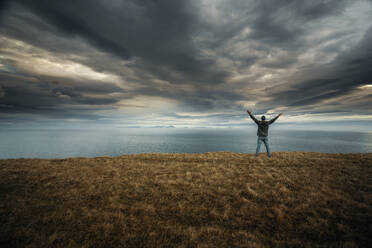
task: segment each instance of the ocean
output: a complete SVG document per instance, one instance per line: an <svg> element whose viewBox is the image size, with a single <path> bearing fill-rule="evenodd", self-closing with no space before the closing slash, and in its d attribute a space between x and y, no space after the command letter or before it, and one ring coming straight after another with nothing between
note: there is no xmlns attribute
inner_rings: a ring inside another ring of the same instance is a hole
<svg viewBox="0 0 372 248"><path fill-rule="evenodd" d="M227 151L243 153L255 153L257 138L255 129L251 128L243 129L210 129L202 128L198 129L178 128L115 128L107 130L85 130L81 129L67 130L0 130L0 159L17 158L56 158L79 157L114 156L125 154L152 153L200 153L222 151ZM372 132L324 131L298 130L282 130L270 130L269 143L272 152L283 151L301 151L331 153L341 153L372 152ZM261 152L265 151L265 145L261 145Z"/></svg>

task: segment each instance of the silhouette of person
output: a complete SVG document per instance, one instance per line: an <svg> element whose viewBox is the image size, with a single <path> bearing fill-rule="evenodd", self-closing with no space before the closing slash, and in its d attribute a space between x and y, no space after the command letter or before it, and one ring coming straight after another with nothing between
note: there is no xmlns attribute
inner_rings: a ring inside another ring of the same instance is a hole
<svg viewBox="0 0 372 248"><path fill-rule="evenodd" d="M268 140L268 133L269 125L275 122L282 114L282 113L279 114L274 118L269 121L266 121L266 117L264 116L265 115L261 116L261 121L257 120L251 113L248 109L247 112L251 118L258 126L257 134L258 138L257 143L256 154L254 155L258 156L262 142L264 143L266 148L268 157L271 157L269 145Z"/></svg>

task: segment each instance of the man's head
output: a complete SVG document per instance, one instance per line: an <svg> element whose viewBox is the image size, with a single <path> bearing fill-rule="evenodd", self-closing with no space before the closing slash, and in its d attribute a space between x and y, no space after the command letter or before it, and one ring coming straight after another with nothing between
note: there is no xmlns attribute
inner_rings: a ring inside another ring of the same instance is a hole
<svg viewBox="0 0 372 248"><path fill-rule="evenodd" d="M261 120L263 121L267 118L264 116L265 115L261 116Z"/></svg>

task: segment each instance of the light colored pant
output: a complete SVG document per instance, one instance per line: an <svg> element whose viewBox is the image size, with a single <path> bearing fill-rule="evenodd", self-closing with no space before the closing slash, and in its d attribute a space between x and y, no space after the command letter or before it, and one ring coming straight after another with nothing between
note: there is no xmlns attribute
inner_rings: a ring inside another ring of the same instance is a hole
<svg viewBox="0 0 372 248"><path fill-rule="evenodd" d="M271 156L270 151L268 140L268 137L262 137L258 136L257 145L256 151L256 155L257 157L260 150L262 142L264 143L266 148L268 157L270 157Z"/></svg>

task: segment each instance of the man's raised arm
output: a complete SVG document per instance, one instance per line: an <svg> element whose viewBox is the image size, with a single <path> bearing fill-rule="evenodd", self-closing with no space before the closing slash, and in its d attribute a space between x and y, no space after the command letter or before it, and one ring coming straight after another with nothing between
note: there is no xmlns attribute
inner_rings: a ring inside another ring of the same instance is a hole
<svg viewBox="0 0 372 248"><path fill-rule="evenodd" d="M282 114L281 112L280 114L279 114L274 118L269 121L269 124L271 124L275 122Z"/></svg>
<svg viewBox="0 0 372 248"><path fill-rule="evenodd" d="M253 121L257 124L259 124L259 121L253 116L249 110L247 110L247 112Z"/></svg>

